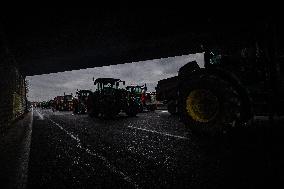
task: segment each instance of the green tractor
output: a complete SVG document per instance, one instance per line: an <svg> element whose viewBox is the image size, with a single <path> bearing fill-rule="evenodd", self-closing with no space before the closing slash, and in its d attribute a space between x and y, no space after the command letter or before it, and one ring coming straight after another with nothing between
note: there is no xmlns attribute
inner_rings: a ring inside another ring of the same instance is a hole
<svg viewBox="0 0 284 189"><path fill-rule="evenodd" d="M73 101L73 113L76 114L83 114L87 113L87 101L90 94L92 94L92 91L90 90L77 90L76 94L77 98L74 98Z"/></svg>
<svg viewBox="0 0 284 189"><path fill-rule="evenodd" d="M142 90L143 90L142 87L144 86L134 85L130 85L132 86L128 86L127 85L126 90L129 91L130 95L132 95L134 98L136 102L139 106L139 112L143 112L143 105L141 100Z"/></svg>
<svg viewBox="0 0 284 189"><path fill-rule="evenodd" d="M269 116L271 121L274 115L284 115L283 109L284 103L283 97L284 91L284 83L283 68L279 63L282 59L273 60L274 54L270 55L269 53L271 49L267 47L263 43L260 47L258 40L255 43L245 46L230 54L224 54L208 50L204 54L204 65L200 65L194 61L188 63L179 69L177 76L165 79L159 81L156 89L157 95L157 99L167 103L169 113L179 115L182 122L194 131L215 135L226 133L234 128L239 128L248 125L253 122L255 116Z"/></svg>
<svg viewBox="0 0 284 189"><path fill-rule="evenodd" d="M48 101L44 101L40 103L42 109L49 109L50 107L50 102Z"/></svg>
<svg viewBox="0 0 284 189"><path fill-rule="evenodd" d="M131 95L135 97L135 99L139 105L139 112L143 112L144 110L151 111L155 111L157 107L156 106L155 93L151 92L147 92L147 90L146 83L145 85L139 86L140 85L132 86L127 86L126 89L127 90L129 91Z"/></svg>
<svg viewBox="0 0 284 189"><path fill-rule="evenodd" d="M119 79L109 78L99 78L94 81L94 83L97 87L96 91L90 94L87 104L88 113L90 117L99 117L97 116L106 117L114 117L123 111L129 116L136 116L139 111L139 105L135 99L129 91L120 88L120 83L123 83L125 86L125 82Z"/></svg>

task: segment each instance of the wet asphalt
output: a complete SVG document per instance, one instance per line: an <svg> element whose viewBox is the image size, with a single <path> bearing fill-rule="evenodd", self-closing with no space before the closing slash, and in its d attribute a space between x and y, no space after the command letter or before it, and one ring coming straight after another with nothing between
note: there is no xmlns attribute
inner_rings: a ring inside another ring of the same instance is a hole
<svg viewBox="0 0 284 189"><path fill-rule="evenodd" d="M74 115L70 112L52 112L51 110L33 109L33 125L29 159L27 188L253 188L263 186L269 186L275 170L270 167L271 159L268 152L269 147L263 138L265 131L252 137L249 133L221 139L210 138L194 134L174 116L171 116L166 110L157 110L153 112L138 113L137 117L128 117L122 114L115 118L110 120L91 118L86 115Z"/></svg>

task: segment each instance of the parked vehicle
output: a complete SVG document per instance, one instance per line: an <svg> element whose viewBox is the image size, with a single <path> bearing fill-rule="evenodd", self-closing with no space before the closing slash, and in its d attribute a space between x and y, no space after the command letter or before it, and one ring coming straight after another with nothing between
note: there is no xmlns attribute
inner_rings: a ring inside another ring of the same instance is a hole
<svg viewBox="0 0 284 189"><path fill-rule="evenodd" d="M127 92L128 90L131 96L132 95L135 99L137 103L138 105L139 103L139 112L143 112L143 105L141 100L142 92L142 87L144 86L134 85L129 85L131 86L127 86L126 88Z"/></svg>
<svg viewBox="0 0 284 189"><path fill-rule="evenodd" d="M55 110L62 111L72 111L73 109L73 97L72 93L71 95L65 95L64 93L64 96L58 96L54 98L53 103L53 107Z"/></svg>
<svg viewBox="0 0 284 189"><path fill-rule="evenodd" d="M64 96L57 96L54 98L54 102L53 107L55 110L62 111L64 110Z"/></svg>
<svg viewBox="0 0 284 189"><path fill-rule="evenodd" d="M154 111L158 108L157 107L156 92L146 92L146 102L145 100L146 109L150 111Z"/></svg>
<svg viewBox="0 0 284 189"><path fill-rule="evenodd" d="M99 78L94 81L94 83L97 87L96 91L91 94L88 99L88 104L87 108L88 110L88 114L92 117L102 116L103 117L113 117L123 111L129 116L136 116L139 111L139 105L135 99L130 92L124 89L120 88L120 83L123 83L125 86L125 82L119 79L109 78Z"/></svg>
<svg viewBox="0 0 284 189"><path fill-rule="evenodd" d="M284 100L276 96L283 96L284 87L283 82L284 81L282 76L273 82L279 82L277 91L273 91L269 84L273 81L269 77L272 67L270 68L267 60L261 49L257 46L248 53L243 52L245 49L236 54L228 55L221 54L215 55L211 52L205 52L204 56L205 62L205 66L201 67L194 61L187 64L180 68L177 76L159 81L156 89L157 95L157 99L166 103L168 107L168 111L173 114L178 114L183 122L189 127L195 130L212 134L223 133L234 127L242 125L251 121L254 115L268 115L271 110L272 102L277 99L277 106L274 102L274 111L279 114L283 114L282 108L284 104ZM273 95L277 98L273 100Z"/></svg>
<svg viewBox="0 0 284 189"><path fill-rule="evenodd" d="M90 90L77 90L76 94L77 96L77 98L74 98L73 101L73 113L76 114L83 114L87 113L87 103L89 95L93 92Z"/></svg>

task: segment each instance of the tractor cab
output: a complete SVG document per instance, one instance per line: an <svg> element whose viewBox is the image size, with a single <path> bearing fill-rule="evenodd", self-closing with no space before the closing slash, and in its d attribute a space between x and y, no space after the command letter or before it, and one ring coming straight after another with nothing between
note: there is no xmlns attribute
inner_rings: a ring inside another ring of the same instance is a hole
<svg viewBox="0 0 284 189"><path fill-rule="evenodd" d="M83 101L87 99L88 97L92 92L91 90L77 90L76 94L78 99L79 100L83 100Z"/></svg>
<svg viewBox="0 0 284 189"><path fill-rule="evenodd" d="M143 86L135 85L130 85L132 86L127 86L126 89L128 91L130 96L134 98L137 103L138 105L139 103L139 112L143 112L143 105L141 99L143 90Z"/></svg>
<svg viewBox="0 0 284 189"><path fill-rule="evenodd" d="M115 90L120 88L120 84L121 82L124 86L125 85L125 81L119 80L121 79L107 78L99 78L94 81L94 85L96 85L97 89L96 91L103 93L107 93L114 92Z"/></svg>
<svg viewBox="0 0 284 189"><path fill-rule="evenodd" d="M89 96L93 93L92 92L91 90L78 90L78 88L76 94L77 98L74 98L73 101L73 113L76 114L83 114L87 112L87 104Z"/></svg>
<svg viewBox="0 0 284 189"><path fill-rule="evenodd" d="M128 92L137 98L141 98L141 96L143 88L142 87L144 86L134 85L129 85L131 86L127 86L126 89Z"/></svg>
<svg viewBox="0 0 284 189"><path fill-rule="evenodd" d="M137 86L130 85L132 86L127 86L126 89L128 91L131 93L133 93L137 95L141 96L142 90L142 86L136 85Z"/></svg>

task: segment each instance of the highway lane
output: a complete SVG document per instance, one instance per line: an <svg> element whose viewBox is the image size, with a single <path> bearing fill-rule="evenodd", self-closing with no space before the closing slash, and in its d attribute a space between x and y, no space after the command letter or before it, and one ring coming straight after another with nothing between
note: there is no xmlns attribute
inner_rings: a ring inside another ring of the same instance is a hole
<svg viewBox="0 0 284 189"><path fill-rule="evenodd" d="M218 188L226 186L236 187L262 184L256 181L266 176L259 172L258 166L265 163L263 158L253 159L260 156L262 151L250 145L233 148L222 142L194 135L190 131L186 126L179 122L178 118L170 115L167 111L159 110L155 112L140 113L137 117L130 118L123 114L112 120L98 119L93 119L85 115L74 115L70 112L54 112L50 110L34 109L33 127L28 174L28 188L46 187L51 188L201 188ZM255 153L251 154L252 149Z"/></svg>

